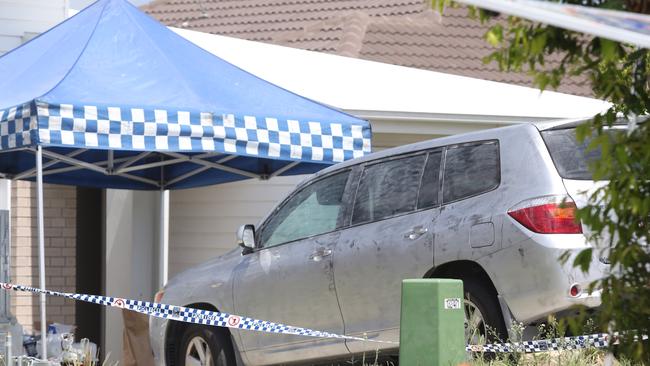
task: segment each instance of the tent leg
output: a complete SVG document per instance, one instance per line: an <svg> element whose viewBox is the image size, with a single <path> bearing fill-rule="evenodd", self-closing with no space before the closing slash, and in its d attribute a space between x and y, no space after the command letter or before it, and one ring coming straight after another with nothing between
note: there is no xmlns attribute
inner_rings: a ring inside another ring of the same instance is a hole
<svg viewBox="0 0 650 366"><path fill-rule="evenodd" d="M37 199L38 221L39 260L39 286L42 290L46 288L45 279L45 259L44 236L44 218L43 189L42 154L42 146L37 146L36 162L37 176ZM47 346L46 337L47 333L46 312L46 295L41 292L40 296L41 348L40 353L43 360L47 360Z"/></svg>
<svg viewBox="0 0 650 366"><path fill-rule="evenodd" d="M4 282L10 282L11 252L11 189L12 180L0 179L0 279ZM10 294L7 290L0 294L0 324L4 324L11 323L13 319L11 312L10 301Z"/></svg>
<svg viewBox="0 0 650 366"><path fill-rule="evenodd" d="M168 277L169 253L169 190L160 189L160 201L159 224L159 277L159 287L162 288L167 283Z"/></svg>

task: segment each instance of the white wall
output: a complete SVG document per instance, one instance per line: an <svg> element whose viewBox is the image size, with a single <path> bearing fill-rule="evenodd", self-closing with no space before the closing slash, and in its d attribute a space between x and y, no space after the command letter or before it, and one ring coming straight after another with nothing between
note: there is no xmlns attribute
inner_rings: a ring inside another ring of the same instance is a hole
<svg viewBox="0 0 650 366"><path fill-rule="evenodd" d="M0 55L18 46L52 27L65 19L67 10L67 0L0 0Z"/></svg>
<svg viewBox="0 0 650 366"><path fill-rule="evenodd" d="M120 190L114 190L108 189L105 196L105 231L105 293L109 296L151 301L157 289L157 268L156 257L158 217L159 192L151 192ZM111 353L110 361L121 361L123 325L122 316L120 309L103 307L104 317L104 354Z"/></svg>

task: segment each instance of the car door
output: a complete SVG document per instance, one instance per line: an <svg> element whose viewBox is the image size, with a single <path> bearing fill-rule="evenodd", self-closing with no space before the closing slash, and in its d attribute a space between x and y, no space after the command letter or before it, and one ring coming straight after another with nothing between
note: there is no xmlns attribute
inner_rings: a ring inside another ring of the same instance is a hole
<svg viewBox="0 0 650 366"><path fill-rule="evenodd" d="M332 267L332 256L340 236L339 228L345 215L342 199L350 172L344 171L317 180L297 190L268 218L256 234L260 249L244 256L241 263L235 271L234 296L234 307L238 314L269 321L341 334L344 330L342 317L338 306ZM272 334L243 330L239 332L246 358L251 365L265 365L321 357L337 356L348 353L343 340L315 338L291 335Z"/></svg>
<svg viewBox="0 0 650 366"><path fill-rule="evenodd" d="M338 296L345 324L346 334L380 340L399 341L401 281L407 278L421 278L433 266L433 247L431 227L438 214L438 200L441 151L432 151L370 163L361 167L362 171L350 219L350 226L344 230L334 258L334 269ZM396 344L384 344L356 341L347 341L348 348L354 353L372 351L381 348L395 348Z"/></svg>
<svg viewBox="0 0 650 366"><path fill-rule="evenodd" d="M503 216L495 214L494 208L503 197L503 193L496 190L500 182L499 141L491 140L454 145L447 147L445 153L442 191L443 201L440 216L435 225L435 265L456 260L474 260L500 249L500 236Z"/></svg>

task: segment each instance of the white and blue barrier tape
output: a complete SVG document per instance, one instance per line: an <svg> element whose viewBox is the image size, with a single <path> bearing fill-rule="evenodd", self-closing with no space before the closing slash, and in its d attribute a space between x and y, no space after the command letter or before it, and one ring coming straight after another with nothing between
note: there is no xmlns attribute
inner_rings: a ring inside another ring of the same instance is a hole
<svg viewBox="0 0 650 366"><path fill-rule="evenodd" d="M500 343L481 345L466 345L466 351L471 352L511 353L515 352L524 353L533 353L551 351L570 350L574 350L592 348L605 348L609 346L610 342L610 335L605 333L599 333L597 334L584 335L569 337L563 337L551 339L526 341L509 343ZM619 340L619 333L614 333L610 344L618 344ZM640 340L649 340L647 335L640 336ZM634 338L639 341L639 336Z"/></svg>
<svg viewBox="0 0 650 366"><path fill-rule="evenodd" d="M364 338L337 334L281 324L222 312L203 310L159 303L93 295L60 292L0 282L0 287L7 290L23 291L67 298L102 305L126 309L151 316L171 320L203 325L207 325L272 333L327 338L335 338L368 342L385 343L398 345L397 342L373 340ZM608 333L596 334L509 343L498 343L482 345L466 345L466 352L509 353L515 352L526 353L593 348L604 348L608 346L610 341ZM615 345L618 341L618 334L615 333L611 343ZM648 335L642 335L641 340L648 340Z"/></svg>
<svg viewBox="0 0 650 366"><path fill-rule="evenodd" d="M381 343L397 344L396 342L373 340L358 337L342 335L287 325L221 312L196 309L172 305L127 299L102 296L60 292L0 282L0 287L7 290L23 291L67 298L101 305L126 309L151 316L165 319L202 325L206 325L249 330L271 333L327 338L334 338Z"/></svg>

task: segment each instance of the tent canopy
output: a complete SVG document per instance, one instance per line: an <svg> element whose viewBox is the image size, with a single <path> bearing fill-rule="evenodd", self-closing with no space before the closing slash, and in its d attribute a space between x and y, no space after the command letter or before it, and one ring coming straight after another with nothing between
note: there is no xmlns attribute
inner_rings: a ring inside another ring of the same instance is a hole
<svg viewBox="0 0 650 366"><path fill-rule="evenodd" d="M0 58L0 173L11 179L29 179L35 175L33 150L40 145L44 150L44 178L46 182L113 188L146 189L185 188L233 181L247 178L310 173L334 163L361 156L370 152L370 128L367 122L295 94L267 82L207 52L169 30L124 0L99 0L72 18Z"/></svg>
<svg viewBox="0 0 650 366"><path fill-rule="evenodd" d="M310 173L332 164L370 153L370 128L367 122L292 93L244 71L196 46L144 14L124 0L99 0L72 18L0 58L0 178L37 180L39 258L39 287L45 289L43 182L111 188L161 189L160 220L160 286L165 284L167 276L167 189L195 187L257 177ZM40 297L41 335L46 331L46 299L43 292ZM47 342L41 342L41 355L47 355Z"/></svg>

